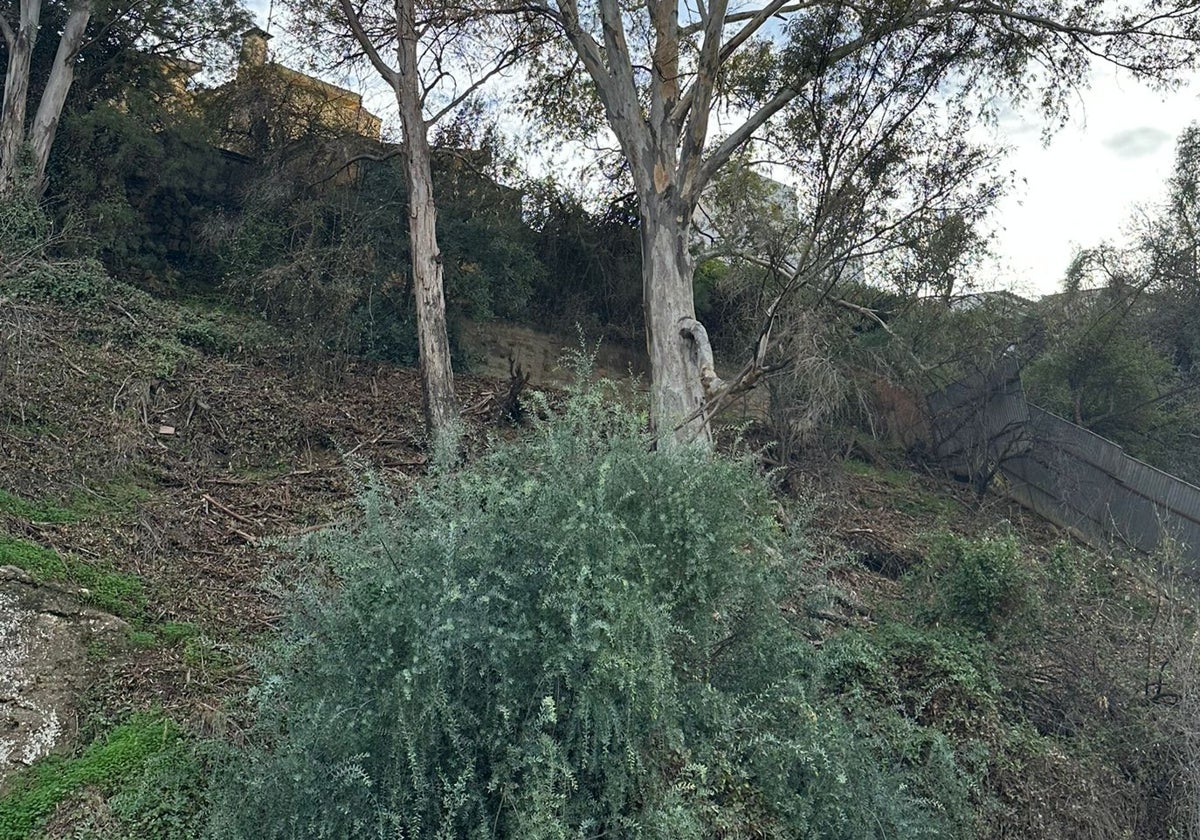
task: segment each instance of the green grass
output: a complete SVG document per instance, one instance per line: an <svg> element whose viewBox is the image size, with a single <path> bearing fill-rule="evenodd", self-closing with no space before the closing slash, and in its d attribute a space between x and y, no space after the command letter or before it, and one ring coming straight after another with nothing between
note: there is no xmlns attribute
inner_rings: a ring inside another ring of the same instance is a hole
<svg viewBox="0 0 1200 840"><path fill-rule="evenodd" d="M172 646L188 641L200 635L200 629L194 624L190 622L180 622L170 621L163 623L157 627L158 633L164 644Z"/></svg>
<svg viewBox="0 0 1200 840"><path fill-rule="evenodd" d="M181 645L190 645L195 638L201 635L201 631L197 626L189 622L177 622L169 621L139 629L131 630L128 635L128 640L131 646L138 649L148 649L160 647L175 647Z"/></svg>
<svg viewBox="0 0 1200 840"><path fill-rule="evenodd" d="M79 493L72 497L70 508L81 519L94 519L129 514L135 511L138 504L145 502L151 495L149 490L141 484L134 475L125 475L99 485L90 494Z"/></svg>
<svg viewBox="0 0 1200 840"><path fill-rule="evenodd" d="M10 790L0 801L0 840L25 840L35 832L65 799L87 787L95 787L106 793L118 790L125 784L139 776L150 758L169 749L180 736L174 723L159 714L148 713L136 715L87 747L79 756L73 758L47 757L17 775Z"/></svg>
<svg viewBox="0 0 1200 840"><path fill-rule="evenodd" d="M148 601L141 580L134 575L87 563L71 555L63 556L52 550L18 538L0 534L0 565L12 565L20 568L40 582L69 583L87 590L84 600L91 605L135 623L142 622Z"/></svg>
<svg viewBox="0 0 1200 840"><path fill-rule="evenodd" d="M30 500L4 490L0 490L0 512L7 513L33 522L58 524L76 521L79 517L78 513L48 500Z"/></svg>
<svg viewBox="0 0 1200 840"><path fill-rule="evenodd" d="M929 491L921 487L912 472L890 468L879 467L864 461L850 459L843 461L843 469L849 475L869 480L881 485L888 498L888 506L913 517L928 517L940 521L948 519L961 510L958 501L951 496Z"/></svg>
<svg viewBox="0 0 1200 840"><path fill-rule="evenodd" d="M132 513L138 504L146 500L151 493L132 476L124 476L105 483L89 493L77 492L64 504L46 499L30 499L8 491L0 490L0 513L6 513L31 522L46 524L66 524L82 520L103 518L110 515L118 515Z"/></svg>

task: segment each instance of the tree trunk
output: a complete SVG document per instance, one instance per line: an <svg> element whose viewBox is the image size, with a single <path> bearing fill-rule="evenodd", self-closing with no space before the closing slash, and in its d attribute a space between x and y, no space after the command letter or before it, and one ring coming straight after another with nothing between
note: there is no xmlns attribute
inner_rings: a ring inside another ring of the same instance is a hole
<svg viewBox="0 0 1200 840"><path fill-rule="evenodd" d="M47 85L42 95L29 137L32 154L33 185L38 191L42 188L48 159L66 98L74 78L75 59L84 37L91 13L90 3L86 0L76 0L67 21L60 39Z"/></svg>
<svg viewBox="0 0 1200 840"><path fill-rule="evenodd" d="M398 71L395 88L407 152L407 177L409 197L409 226L424 409L427 426L434 448L456 448L460 422L459 406L455 394L446 322L442 259L436 236L437 213L432 187L431 158L418 75L418 37L415 25L414 0L398 0Z"/></svg>
<svg viewBox="0 0 1200 840"><path fill-rule="evenodd" d="M25 141L25 126L31 62L38 31L41 7L41 0L22 0L18 28L14 33L6 27L4 32L8 56L8 61L5 78L3 103L0 107L0 195L7 194L12 188L22 147Z"/></svg>
<svg viewBox="0 0 1200 840"><path fill-rule="evenodd" d="M711 355L706 336L702 337L703 347L698 346L699 337L685 327L695 319L693 288L693 261L688 249L689 217L679 203L670 199L674 190L663 193L643 195L640 201L645 320L651 375L651 419L659 446L669 446L684 443L711 445L711 433L704 410L706 399L701 364L706 352Z"/></svg>

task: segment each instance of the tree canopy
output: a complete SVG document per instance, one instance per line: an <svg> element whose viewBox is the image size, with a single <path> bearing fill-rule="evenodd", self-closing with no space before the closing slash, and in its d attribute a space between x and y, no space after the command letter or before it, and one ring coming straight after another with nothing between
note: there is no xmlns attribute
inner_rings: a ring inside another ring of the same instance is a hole
<svg viewBox="0 0 1200 840"><path fill-rule="evenodd" d="M737 154L745 149L795 165L833 163L846 168L830 203L889 208L897 220L883 230L903 231L906 207L916 206L947 184L960 189L968 183L953 171L975 155L963 139L963 121L993 113L998 93L1016 99L1035 97L1050 116L1061 113L1071 86L1081 83L1093 58L1114 62L1141 78L1163 81L1194 62L1198 21L1194 2L1115 6L1054 0L1016 8L990 2L810 3L776 0L750 7L731 7L727 0L623 5L614 0L535 0L511 8L535 10L558 27L564 38L541 53L529 102L561 124L569 119L580 136L607 129L616 139L637 195L642 227L645 304L652 371L652 416L661 433L682 441L707 437L706 418L722 399L754 377L755 366L730 384L716 376L706 331L695 317L689 242L693 215L708 183ZM932 137L950 145L922 160Z"/></svg>

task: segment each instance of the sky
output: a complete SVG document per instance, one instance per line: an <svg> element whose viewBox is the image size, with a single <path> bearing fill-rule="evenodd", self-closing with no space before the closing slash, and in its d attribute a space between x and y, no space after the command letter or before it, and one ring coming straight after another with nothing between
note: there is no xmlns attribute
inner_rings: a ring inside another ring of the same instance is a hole
<svg viewBox="0 0 1200 840"><path fill-rule="evenodd" d="M1004 112L991 139L1011 149L1002 166L1014 175L1010 190L995 208L991 220L994 256L979 267L975 285L981 290L1005 288L1033 298L1061 290L1063 277L1076 249L1119 240L1135 207L1149 205L1162 197L1173 166L1176 139L1191 121L1200 119L1200 80L1168 93L1154 91L1109 67L1094 69L1091 84L1071 101L1069 122L1045 140L1043 119L1034 109ZM384 119L385 129L397 123L394 104L377 90L367 101ZM269 0L249 0L260 26L267 27ZM337 80L356 89L374 87L370 79L362 79L362 88L352 80Z"/></svg>
<svg viewBox="0 0 1200 840"><path fill-rule="evenodd" d="M1136 206L1153 204L1165 196L1165 182L1173 170L1176 140L1189 123L1200 118L1200 81L1170 93L1156 92L1107 68L1093 72L1093 83L1072 102L1070 123L1043 142L1043 123L1036 113L1006 112L995 132L997 140L1013 148L1004 165L1015 173L1015 182L993 216L996 259L983 267L979 285L984 288L1004 288L1034 296L1061 290L1062 279L1076 248L1097 245L1106 240L1119 240Z"/></svg>

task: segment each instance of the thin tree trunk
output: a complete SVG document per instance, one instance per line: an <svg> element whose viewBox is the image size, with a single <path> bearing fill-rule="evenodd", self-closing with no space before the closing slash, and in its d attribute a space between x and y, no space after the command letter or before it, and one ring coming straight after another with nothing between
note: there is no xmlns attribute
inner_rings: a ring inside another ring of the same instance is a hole
<svg viewBox="0 0 1200 840"><path fill-rule="evenodd" d="M688 249L689 219L682 208L660 194L641 199L641 227L645 319L651 374L651 416L655 435L661 447L687 442L711 446L711 433L704 410L706 399L701 363L706 351L711 356L706 336L702 338L705 347L697 346L700 338L685 328L695 319L693 287L693 261Z"/></svg>
<svg viewBox="0 0 1200 840"><path fill-rule="evenodd" d="M74 77L75 58L83 41L91 13L90 0L76 0L67 21L60 39L47 85L43 93L30 132L29 140L32 153L33 185L38 191L42 188L49 156L63 108Z"/></svg>
<svg viewBox="0 0 1200 840"><path fill-rule="evenodd" d="M0 107L0 195L7 194L12 188L22 147L25 141L25 126L31 61L38 34L41 6L41 0L21 0L19 26L14 33L6 25L4 33L8 54L3 103Z"/></svg>
<svg viewBox="0 0 1200 840"><path fill-rule="evenodd" d="M398 26L398 73L395 78L395 89L407 151L407 176L409 196L409 225L424 411L428 429L435 448L456 447L460 421L460 414L454 386L446 322L442 259L436 236L437 214L432 187L431 158L418 75L418 37L415 26L414 0L397 0Z"/></svg>

